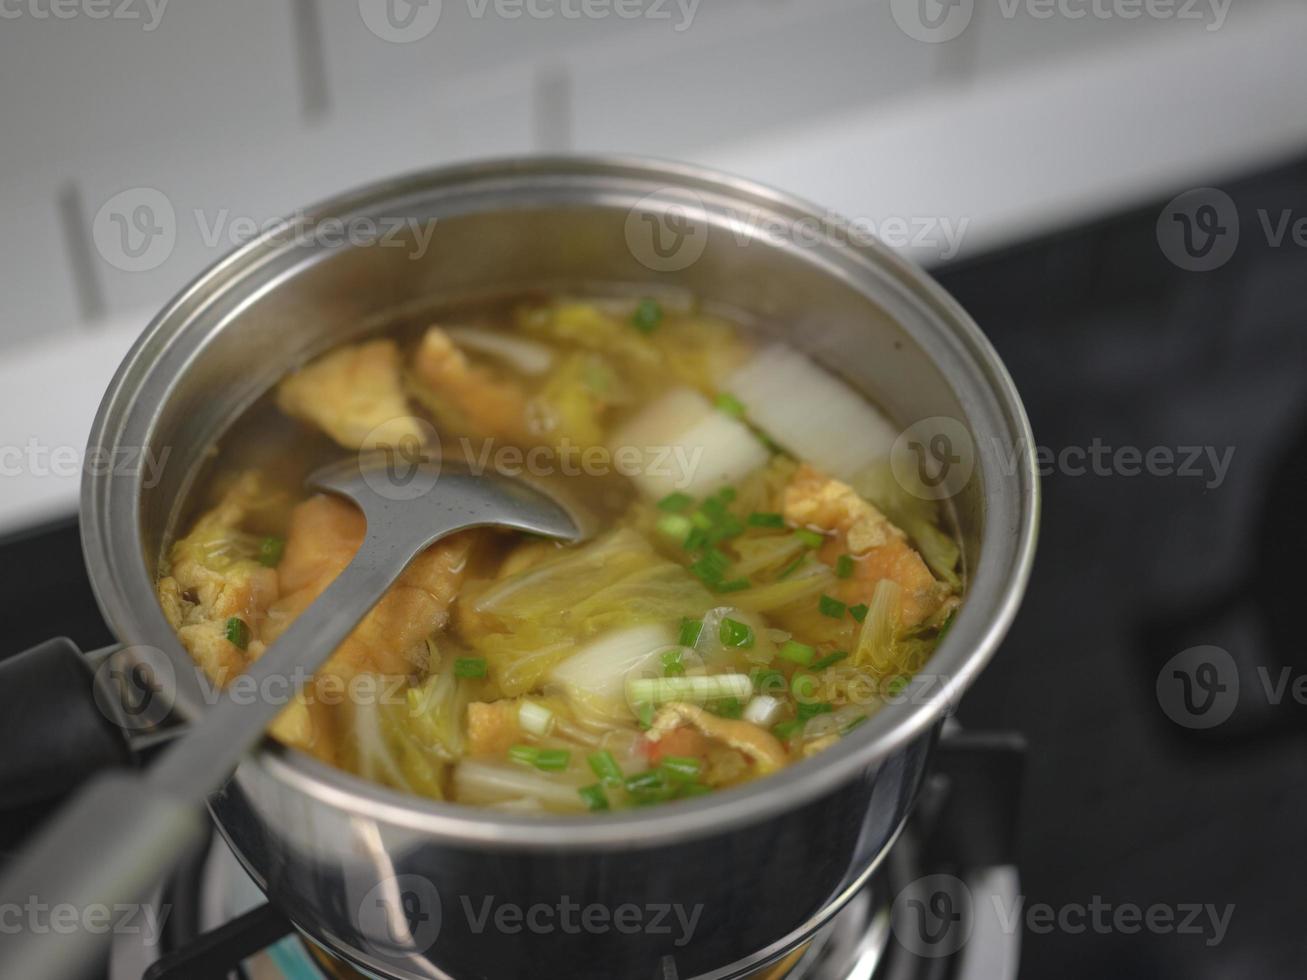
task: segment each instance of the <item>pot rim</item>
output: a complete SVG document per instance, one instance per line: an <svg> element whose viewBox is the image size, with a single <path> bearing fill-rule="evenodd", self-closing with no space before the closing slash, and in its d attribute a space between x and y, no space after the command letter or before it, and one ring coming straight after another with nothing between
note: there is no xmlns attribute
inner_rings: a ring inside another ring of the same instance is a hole
<svg viewBox="0 0 1307 980"><path fill-rule="evenodd" d="M1030 575L1037 537L1039 489L1032 431L1011 378L979 327L934 279L878 242L855 244L846 235L803 250L808 260L822 259L826 273L849 281L861 270L868 284L859 290L876 301L872 277L887 277L949 336L953 363L935 363L965 407L975 432L1001 439L1009 456L978 446L976 459L986 501L978 567L953 626L922 671L943 681L919 703L886 704L834 747L765 778L694 800L630 811L579 815L524 815L407 795L328 765L267 738L237 772L284 783L323 803L449 840L491 847L547 849L631 848L721 832L811 800L884 760L946 716L994 653L1014 618ZM755 182L689 164L626 156L502 158L419 171L366 185L306 210L314 220L346 216L363 208L437 192L487 191L522 180L537 190L591 190L590 207L628 206L654 189L773 210L793 217L834 221L829 211ZM147 572L138 481L114 483L109 473L88 467L82 482L81 521L84 553L97 603L121 642L163 649L175 665L194 666L163 617ZM149 445L158 406L145 422L127 413L145 388L161 352L183 339L197 315L219 296L241 295L242 279L289 247L270 231L226 255L192 281L152 320L116 370L93 424L88 452ZM185 717L200 708L179 691L177 709Z"/></svg>

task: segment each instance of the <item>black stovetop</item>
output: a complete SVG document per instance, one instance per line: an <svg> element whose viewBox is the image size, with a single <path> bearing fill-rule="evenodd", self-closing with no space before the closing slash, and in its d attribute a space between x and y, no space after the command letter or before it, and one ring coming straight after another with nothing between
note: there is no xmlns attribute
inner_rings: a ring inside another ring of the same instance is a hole
<svg viewBox="0 0 1307 980"><path fill-rule="evenodd" d="M960 718L967 727L1023 731L1030 747L1018 854L1027 906L1168 906L1180 921L1194 905L1234 906L1225 936L1211 946L1212 933L1025 930L1022 977L1298 978L1307 959L1296 875L1307 863L1307 766L1303 765L1302 709L1270 705L1254 671L1307 670L1307 654L1296 620L1307 531L1301 497L1307 477L1307 248L1269 242L1261 215L1307 217L1307 160L1224 185L1238 206L1242 234L1234 258L1214 272L1185 272L1168 261L1157 244L1156 224L1166 202L941 271L938 277L974 315L1005 359L1028 406L1038 444L1066 462L1045 478L1040 552L1029 594L1005 647L962 706ZM3 648L13 652L60 632L88 649L112 642L91 596L71 520L0 545ZM1205 733L1170 721L1155 695L1159 670L1176 653L1203 643L1223 647L1235 658L1244 684L1232 719ZM1200 475L1144 475L1074 473L1080 459L1063 451L1097 446L1101 461L1120 448L1171 449L1179 469L1195 446L1235 452L1222 479L1209 461Z"/></svg>

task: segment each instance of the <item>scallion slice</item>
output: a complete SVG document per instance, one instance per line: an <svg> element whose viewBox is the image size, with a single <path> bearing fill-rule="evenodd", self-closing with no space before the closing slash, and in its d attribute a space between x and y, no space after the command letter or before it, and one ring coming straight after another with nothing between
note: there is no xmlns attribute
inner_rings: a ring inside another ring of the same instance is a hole
<svg viewBox="0 0 1307 980"><path fill-rule="evenodd" d="M606 793L601 785L596 784L579 788L578 793L590 811L601 811L609 809L609 804Z"/></svg>
<svg viewBox="0 0 1307 980"><path fill-rule="evenodd" d="M737 398L733 395L727 392L722 392L716 396L715 404L718 409L731 416L737 418L743 418L746 414L747 410L744 404Z"/></svg>
<svg viewBox="0 0 1307 980"><path fill-rule="evenodd" d="M280 561L284 552L285 544L284 540L277 537L270 536L263 539L260 545L258 559L261 564L267 567L275 567Z"/></svg>
<svg viewBox="0 0 1307 980"><path fill-rule="evenodd" d="M767 512L754 512L749 515L747 519L748 525L753 527L770 528L783 528L785 524L783 515L779 513Z"/></svg>
<svg viewBox="0 0 1307 980"><path fill-rule="evenodd" d="M749 625L727 617L722 620L719 630L719 638L724 646L736 648L751 648L755 642L755 635L753 630Z"/></svg>
<svg viewBox="0 0 1307 980"><path fill-rule="evenodd" d="M702 763L699 759L691 757L669 756L663 756L659 763L659 769L673 780L685 782L693 782L698 780L702 770Z"/></svg>
<svg viewBox="0 0 1307 980"><path fill-rule="evenodd" d="M699 640L703 625L702 621L691 620L687 618L682 620L678 640L679 644L684 647L694 648Z"/></svg>
<svg viewBox="0 0 1307 980"><path fill-rule="evenodd" d="M631 703L641 705L652 705L681 700L705 701L723 698L746 699L752 694L752 683L746 674L719 674L715 675L693 675L674 677L628 679L626 686L628 697Z"/></svg>
<svg viewBox="0 0 1307 980"><path fill-rule="evenodd" d="M694 501L692 497L680 491L671 493L659 500L656 506L661 510L669 512L678 512L683 510Z"/></svg>
<svg viewBox="0 0 1307 980"><path fill-rule="evenodd" d="M567 768L570 761L571 754L569 750L561 749L546 749L533 746L519 745L510 748L508 754L511 759L522 764L532 766L543 771L561 771Z"/></svg>
<svg viewBox="0 0 1307 980"><path fill-rule="evenodd" d="M819 599L819 611L824 615L828 617L837 619L842 618L848 608L842 601L823 593Z"/></svg>
<svg viewBox="0 0 1307 980"><path fill-rule="evenodd" d="M226 621L225 628L226 639L235 646L243 651L247 649L251 638L250 630L245 621L238 617L231 617Z"/></svg>
<svg viewBox="0 0 1307 980"><path fill-rule="evenodd" d="M459 678L483 678L487 675L488 667L486 659L482 657L465 657L455 659L454 670L455 676Z"/></svg>
<svg viewBox="0 0 1307 980"><path fill-rule="evenodd" d="M868 604L863 603L848 607L848 611L856 621L860 623L864 622L869 610Z"/></svg>
<svg viewBox="0 0 1307 980"><path fill-rule="evenodd" d="M646 298L638 303L632 315L632 324L643 333L651 333L657 328L663 317L663 312L660 306L655 300Z"/></svg>
<svg viewBox="0 0 1307 980"><path fill-rule="evenodd" d="M848 651L835 651L811 663L810 668L815 671L823 670L847 658L849 655Z"/></svg>
<svg viewBox="0 0 1307 980"><path fill-rule="evenodd" d="M835 569L838 578L845 579L852 577L855 567L852 557L847 554L842 554L837 558Z"/></svg>
<svg viewBox="0 0 1307 980"><path fill-rule="evenodd" d="M780 657L805 667L812 663L816 650L811 646L792 640L787 640L778 651Z"/></svg>
<svg viewBox="0 0 1307 980"><path fill-rule="evenodd" d="M602 783L613 786L622 784L624 777L621 769L615 758L609 750L601 750L591 754L586 758L589 766Z"/></svg>
<svg viewBox="0 0 1307 980"><path fill-rule="evenodd" d="M807 529L801 528L794 532L796 538L798 538L806 547L814 549L821 547L826 539L822 534Z"/></svg>

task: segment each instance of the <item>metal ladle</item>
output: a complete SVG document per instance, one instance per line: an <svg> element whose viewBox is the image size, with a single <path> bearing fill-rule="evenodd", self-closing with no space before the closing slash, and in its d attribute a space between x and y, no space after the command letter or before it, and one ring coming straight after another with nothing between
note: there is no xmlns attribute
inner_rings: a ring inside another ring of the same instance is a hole
<svg viewBox="0 0 1307 980"><path fill-rule="evenodd" d="M533 485L491 473L475 474L455 464L432 459L406 460L398 473L393 454L377 451L317 470L307 481L309 488L343 496L358 505L366 518L366 537L350 563L318 598L246 672L243 697L226 688L149 770L142 773L118 772L101 776L79 793L17 859L0 884L0 899L24 903L30 899L82 908L140 900L199 835L203 800L221 785L289 701L285 698L251 698L248 690L264 691L273 678L293 696L330 656L421 552L447 535L477 527L503 527L567 541L583 539L582 522L557 499ZM84 928L68 935L23 931L0 944L0 977L65 979L92 967L103 938Z"/></svg>

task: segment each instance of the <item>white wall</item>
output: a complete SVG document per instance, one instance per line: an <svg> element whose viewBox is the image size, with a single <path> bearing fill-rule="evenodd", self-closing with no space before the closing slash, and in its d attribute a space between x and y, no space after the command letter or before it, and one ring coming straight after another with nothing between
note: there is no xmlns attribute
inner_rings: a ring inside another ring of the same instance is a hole
<svg viewBox="0 0 1307 980"><path fill-rule="evenodd" d="M0 528L71 508L77 479L6 465L5 447L82 445L96 402L120 352L167 296L233 245L233 220L263 222L363 181L408 169L478 156L539 151L623 151L696 160L757 177L878 225L890 218L966 222L959 255L1128 203L1182 182L1230 172L1306 147L1307 5L1298 0L699 0L432 0L424 9L391 0L420 33L440 9L430 33L402 44L387 39L382 0L0 0L0 294ZM166 253L148 253L144 271L125 271L114 221L131 220L145 188L162 195L175 216L175 235ZM943 28L957 37L935 44L913 11L948 12L941 2L959 4ZM954 254L938 235L913 253L928 263ZM92 16L118 10L137 19Z"/></svg>

